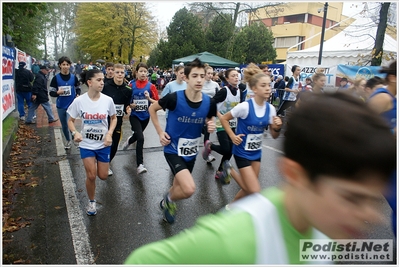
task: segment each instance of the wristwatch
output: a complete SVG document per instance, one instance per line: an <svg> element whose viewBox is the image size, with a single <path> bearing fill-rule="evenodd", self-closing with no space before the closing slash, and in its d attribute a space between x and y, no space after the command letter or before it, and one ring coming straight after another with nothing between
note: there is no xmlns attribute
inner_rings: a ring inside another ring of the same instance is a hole
<svg viewBox="0 0 399 267"><path fill-rule="evenodd" d="M71 134L74 139L74 135L75 135L77 131L76 130L71 133Z"/></svg>

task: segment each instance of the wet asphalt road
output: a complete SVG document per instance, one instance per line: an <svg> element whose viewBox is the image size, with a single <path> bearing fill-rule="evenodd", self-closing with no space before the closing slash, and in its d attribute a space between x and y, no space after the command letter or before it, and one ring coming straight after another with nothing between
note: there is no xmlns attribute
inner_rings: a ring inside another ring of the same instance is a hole
<svg viewBox="0 0 399 267"><path fill-rule="evenodd" d="M169 237L193 225L199 216L218 211L231 201L239 189L234 180L228 185L223 186L213 178L221 157L215 151L216 162L208 164L198 155L193 174L197 188L195 193L191 198L177 202L178 208L175 224L170 225L162 220L162 213L159 208L159 202L172 183L173 177L164 158L157 134L151 122L145 131L144 163L149 172L140 175L136 175L136 159L134 145L126 151L121 151L121 145L130 134L130 125L126 117L120 148L111 164L114 174L105 181L97 179L96 184L97 215L89 217L85 213L88 200L85 187L85 172L77 147L73 146L71 150L66 152L63 148L59 127L44 127L36 129L46 145L41 147L34 173L44 179L37 188L27 190L19 196L16 213L33 219L30 226L9 235L13 240L10 245L3 249L3 253L14 253L15 258L29 259L31 264L122 264L131 251L147 243ZM283 133L276 141L268 135L264 136L261 173L259 178L262 188L279 185L283 179L278 172L276 163L281 152ZM369 233L370 237L384 239L393 237L389 225L372 228ZM390 208L382 200L382 208L389 222ZM160 122L165 122L164 113L159 111ZM217 142L215 134L211 134L211 141ZM69 175L72 182L66 181Z"/></svg>

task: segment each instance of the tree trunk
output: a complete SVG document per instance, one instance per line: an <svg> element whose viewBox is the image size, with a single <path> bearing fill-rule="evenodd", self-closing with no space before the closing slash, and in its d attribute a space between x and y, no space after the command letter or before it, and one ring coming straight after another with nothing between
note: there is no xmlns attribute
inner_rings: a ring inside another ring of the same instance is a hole
<svg viewBox="0 0 399 267"><path fill-rule="evenodd" d="M372 54L371 66L380 66L382 61L384 39L387 25L387 19L390 2L385 2L380 5L382 6L381 7L379 17L379 22L376 34L375 43L375 45L373 49Z"/></svg>

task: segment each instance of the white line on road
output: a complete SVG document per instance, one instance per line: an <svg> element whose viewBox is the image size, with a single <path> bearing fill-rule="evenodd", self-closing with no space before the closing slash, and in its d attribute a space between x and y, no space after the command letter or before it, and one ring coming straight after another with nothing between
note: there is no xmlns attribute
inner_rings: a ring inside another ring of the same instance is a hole
<svg viewBox="0 0 399 267"><path fill-rule="evenodd" d="M73 180L71 168L68 160L59 160L59 165L62 183L64 191L65 202L67 209L71 232L75 254L77 265L85 265L94 264L94 257L90 246L89 237L84 223L79 201L76 195L76 186ZM57 139L57 130L59 135L60 133L59 129L55 129L54 130L56 138L57 150L58 155L58 147L61 146L63 150L62 138Z"/></svg>
<svg viewBox="0 0 399 267"><path fill-rule="evenodd" d="M271 150L279 153L284 154L284 152L280 150L269 146L263 145L263 147Z"/></svg>
<svg viewBox="0 0 399 267"><path fill-rule="evenodd" d="M62 156L66 155L66 153L62 139L61 130L59 128L55 128L54 130L55 140L56 144L57 156Z"/></svg>

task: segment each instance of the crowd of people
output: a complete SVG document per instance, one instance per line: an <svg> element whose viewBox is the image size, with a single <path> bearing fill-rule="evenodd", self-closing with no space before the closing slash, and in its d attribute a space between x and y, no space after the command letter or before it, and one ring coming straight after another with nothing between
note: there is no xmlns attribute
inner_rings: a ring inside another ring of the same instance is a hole
<svg viewBox="0 0 399 267"><path fill-rule="evenodd" d="M210 66L197 59L183 66L178 64L173 72L175 77L166 83L162 93L152 78L155 71L141 61L129 74L125 65L109 63L102 66L85 67L78 62L72 70L72 61L63 55L58 61L59 72L50 81L49 96L54 97L65 140L65 149L70 149L73 141L79 144L80 156L86 171L86 189L89 200L86 211L89 216L97 215L95 194L96 178L104 179L113 174L109 164L117 152L122 133L123 117L128 116L132 132L122 145L123 151L136 142L136 162L138 175L147 171L144 164L143 149L146 126L152 121L164 150L164 156L174 177L171 185L160 198L159 206L167 223L175 223L178 201L189 198L195 193L196 187L192 174L198 154L209 164L216 160L212 152L222 155L214 178L227 186L233 178L240 188L233 200L217 213L200 218L195 226L173 237L143 246L132 253L126 260L126 264L258 264L299 263L299 240L317 238L347 239L360 237L366 226L363 221L377 222L381 213L371 202L383 193L394 211L392 226L396 226L396 61L380 70L386 75L385 79L375 77L368 80L359 77L350 87L343 83L336 93L325 93L326 75L321 71L316 73L302 85L299 81L300 66L294 65L291 70L293 75L287 79L280 75L274 82L266 65L249 64L242 73L233 67L217 74ZM29 107L26 123L34 123L34 113L40 103L46 111L51 124L57 120L51 110L47 92L46 67L41 65L35 79L21 61L16 77L19 117L24 117L24 100ZM284 154L279 160L279 169L286 182L280 186L262 190L258 179L261 168L269 163L261 164L263 134L266 129L274 139L278 138L283 126L285 111L289 108L293 111L284 133L283 148ZM285 90L280 103L273 105L276 89ZM161 127L158 110L167 111L165 128ZM215 131L218 142L211 142L209 138ZM75 125L77 118L82 119L79 132ZM87 85L88 91L82 94L81 84ZM231 160L233 156L238 170L233 167Z"/></svg>

